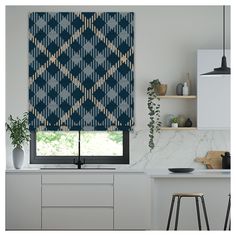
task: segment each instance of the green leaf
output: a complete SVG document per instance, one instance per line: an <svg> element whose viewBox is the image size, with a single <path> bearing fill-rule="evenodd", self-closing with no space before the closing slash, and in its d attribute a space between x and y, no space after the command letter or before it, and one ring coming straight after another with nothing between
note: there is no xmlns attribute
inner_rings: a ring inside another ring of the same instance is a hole
<svg viewBox="0 0 236 236"><path fill-rule="evenodd" d="M5 122L6 127L6 131L10 133L11 142L14 147L18 147L22 148L23 144L28 141L30 140L30 133L28 127L28 114L27 112L23 114L23 118L21 120L18 116L16 119L14 119L11 114L8 119L9 121L9 123Z"/></svg>
<svg viewBox="0 0 236 236"><path fill-rule="evenodd" d="M149 81L150 86L147 88L148 100L147 104L149 111L148 113L150 121L149 122L147 126L148 126L149 130L149 144L150 152L155 146L154 141L154 137L156 133L160 133L161 122L160 121L160 103L159 105L160 98L158 98L156 93L154 91L154 84L157 84L161 82L157 79L150 82Z"/></svg>

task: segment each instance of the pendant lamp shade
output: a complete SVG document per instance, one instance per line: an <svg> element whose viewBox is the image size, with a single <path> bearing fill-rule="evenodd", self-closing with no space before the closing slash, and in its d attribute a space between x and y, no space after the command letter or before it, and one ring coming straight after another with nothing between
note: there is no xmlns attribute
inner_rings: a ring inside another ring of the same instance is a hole
<svg viewBox="0 0 236 236"><path fill-rule="evenodd" d="M223 6L223 55L221 61L221 66L217 68L213 68L215 69L213 71L202 74L200 75L205 76L212 76L227 75L231 74L231 70L228 66L227 68L227 59L225 55L225 6Z"/></svg>

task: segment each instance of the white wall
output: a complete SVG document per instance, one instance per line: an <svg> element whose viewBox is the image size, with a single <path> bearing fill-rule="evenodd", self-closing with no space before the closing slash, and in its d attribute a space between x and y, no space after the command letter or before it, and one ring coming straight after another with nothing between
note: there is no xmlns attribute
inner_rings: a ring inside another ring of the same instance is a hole
<svg viewBox="0 0 236 236"><path fill-rule="evenodd" d="M214 149L230 150L230 135L228 131L162 132L157 141L157 148L150 154L147 147L148 143L148 133L147 126L148 118L146 89L149 81L158 78L164 83L168 84L168 93L171 94L175 93L175 87L177 83L182 82L186 79L186 73L189 72L191 76L193 86L192 91L196 95L196 75L197 49L221 49L222 45L222 31L221 24L222 6L153 6L149 7L119 6L92 6L88 7L82 6L57 7L53 6L8 6L6 12L6 118L11 114L17 116L28 110L28 13L34 11L131 11L135 12L135 116L136 122L135 131L131 136L131 163L135 167L162 167L178 165L192 165L198 168L203 168L200 165L193 163L193 158L197 155L205 155L206 151ZM226 23L226 44L229 49L230 45L230 13L228 7L226 13L227 18ZM166 113L167 109L171 109L171 113L176 113L181 111L181 104L178 103L171 106L162 106L162 114ZM7 167L12 167L11 154L12 148L7 137ZM196 116L195 104L193 104L191 110L194 116ZM26 147L26 155L28 158L28 147ZM27 157L25 165L29 162ZM177 144L176 149L172 146ZM191 150L187 151L191 145Z"/></svg>

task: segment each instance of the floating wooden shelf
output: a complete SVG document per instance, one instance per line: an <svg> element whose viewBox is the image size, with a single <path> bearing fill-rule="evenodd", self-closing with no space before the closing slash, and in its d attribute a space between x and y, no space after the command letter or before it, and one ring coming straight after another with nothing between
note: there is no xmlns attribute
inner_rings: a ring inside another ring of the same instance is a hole
<svg viewBox="0 0 236 236"><path fill-rule="evenodd" d="M184 96L180 95L167 95L163 96L157 96L158 98L163 99L183 99L181 100L186 99L195 99L198 97L195 95ZM159 128L162 130L166 130L179 131L183 130L182 131L186 130L184 131L190 131L197 130L197 127L177 127L179 128L165 127L166 126Z"/></svg>
<svg viewBox="0 0 236 236"><path fill-rule="evenodd" d="M161 127L161 130L176 130L174 131L179 130L188 130L186 131L193 130L197 130L197 127L180 127L176 128L168 127Z"/></svg>
<svg viewBox="0 0 236 236"><path fill-rule="evenodd" d="M195 99L198 97L195 95L184 96L172 95L166 95L164 96L157 96L158 98L163 99Z"/></svg>

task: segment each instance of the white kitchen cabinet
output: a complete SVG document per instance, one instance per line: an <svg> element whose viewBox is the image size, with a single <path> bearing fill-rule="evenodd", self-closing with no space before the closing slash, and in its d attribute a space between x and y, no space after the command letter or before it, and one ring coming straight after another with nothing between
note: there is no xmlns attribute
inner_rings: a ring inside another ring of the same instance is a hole
<svg viewBox="0 0 236 236"><path fill-rule="evenodd" d="M121 230L126 230L130 229L136 230L140 229L144 230L150 228L150 181L146 174L142 173L122 173L120 174L114 174L114 229Z"/></svg>
<svg viewBox="0 0 236 236"><path fill-rule="evenodd" d="M12 230L17 229L26 230L41 229L41 174L25 173L7 173L6 176L6 230Z"/></svg>
<svg viewBox="0 0 236 236"><path fill-rule="evenodd" d="M123 172L79 171L52 171L30 170L10 170L6 172L6 229L11 230L31 230L35 229L40 230L128 230L143 230L150 229L150 179L144 172Z"/></svg>
<svg viewBox="0 0 236 236"><path fill-rule="evenodd" d="M93 230L97 229L104 230L104 229L109 230L113 229L113 174L107 173L64 173L57 174L53 173L49 173L47 174L42 174L42 229L79 230Z"/></svg>
<svg viewBox="0 0 236 236"><path fill-rule="evenodd" d="M201 74L211 71L216 67L220 67L220 65L222 54L222 50L198 50L197 63L197 125L198 129L211 129L215 130L222 129L230 129L230 75L222 76L201 76ZM230 67L230 50L226 50L226 55L227 59L228 67Z"/></svg>

